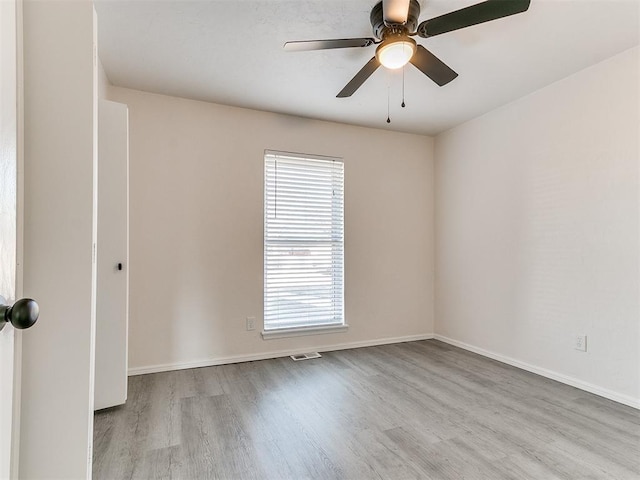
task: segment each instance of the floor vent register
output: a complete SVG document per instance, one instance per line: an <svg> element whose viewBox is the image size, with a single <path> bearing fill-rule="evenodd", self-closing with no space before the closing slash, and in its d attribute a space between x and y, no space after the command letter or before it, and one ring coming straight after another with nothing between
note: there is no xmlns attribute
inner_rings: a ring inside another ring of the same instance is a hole
<svg viewBox="0 0 640 480"><path fill-rule="evenodd" d="M290 358L295 361L308 360L308 359L321 358L321 355L317 352L314 352L310 353L306 353L291 355Z"/></svg>

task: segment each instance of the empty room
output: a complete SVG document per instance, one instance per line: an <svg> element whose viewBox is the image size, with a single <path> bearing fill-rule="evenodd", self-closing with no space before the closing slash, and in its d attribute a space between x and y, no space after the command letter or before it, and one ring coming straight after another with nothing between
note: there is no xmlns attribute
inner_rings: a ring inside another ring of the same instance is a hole
<svg viewBox="0 0 640 480"><path fill-rule="evenodd" d="M613 479L640 480L640 2L633 0L1 0L0 5L2 143L0 169L0 479L435 479Z"/></svg>

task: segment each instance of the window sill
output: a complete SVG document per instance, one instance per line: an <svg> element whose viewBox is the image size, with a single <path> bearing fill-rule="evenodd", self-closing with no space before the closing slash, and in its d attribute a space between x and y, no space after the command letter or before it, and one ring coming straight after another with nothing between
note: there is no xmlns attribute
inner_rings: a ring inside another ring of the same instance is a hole
<svg viewBox="0 0 640 480"><path fill-rule="evenodd" d="M261 333L263 340L267 340L281 338L314 335L346 332L349 326L346 324L342 325L330 325L324 326L302 327L277 329L268 331L262 331Z"/></svg>

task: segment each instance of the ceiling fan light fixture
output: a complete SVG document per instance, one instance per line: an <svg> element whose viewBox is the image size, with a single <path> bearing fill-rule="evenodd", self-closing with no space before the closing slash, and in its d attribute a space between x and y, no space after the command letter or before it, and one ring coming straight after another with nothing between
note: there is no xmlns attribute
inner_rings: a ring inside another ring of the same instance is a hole
<svg viewBox="0 0 640 480"><path fill-rule="evenodd" d="M416 42L412 39L406 36L401 36L395 38L389 39L382 42L378 47L376 51L376 57L383 66L389 69L397 69L402 67L407 64L416 52Z"/></svg>

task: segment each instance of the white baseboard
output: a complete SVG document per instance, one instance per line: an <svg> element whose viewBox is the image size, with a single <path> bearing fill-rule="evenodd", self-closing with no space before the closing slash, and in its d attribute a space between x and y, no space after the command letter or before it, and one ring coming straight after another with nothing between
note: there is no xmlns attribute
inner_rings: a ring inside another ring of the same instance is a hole
<svg viewBox="0 0 640 480"><path fill-rule="evenodd" d="M410 336L385 338L366 341L343 343L297 349L275 351L251 355L238 355L164 364L130 368L128 372L129 376L219 365L277 358L314 351L325 352L389 344L432 339L436 339L443 342L507 364L586 391L640 410L640 399L618 393L560 373L539 367L453 339L437 334L423 334Z"/></svg>
<svg viewBox="0 0 640 480"><path fill-rule="evenodd" d="M577 388L603 397L640 410L640 399L619 393L554 371L539 367L499 354L447 337L438 334L434 334L435 339L446 343L478 354L498 361L542 376Z"/></svg>
<svg viewBox="0 0 640 480"><path fill-rule="evenodd" d="M216 357L199 360L129 368L128 373L129 376L178 370L211 366L269 359L275 358L286 357L311 351L325 352L381 345L432 339L434 338L434 334L417 335L400 337L393 337L364 341L325 345L323 346L306 347L301 349L275 351L251 355L237 355L225 357Z"/></svg>

